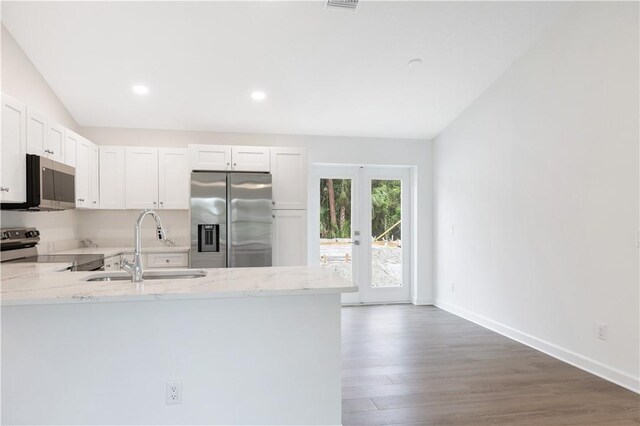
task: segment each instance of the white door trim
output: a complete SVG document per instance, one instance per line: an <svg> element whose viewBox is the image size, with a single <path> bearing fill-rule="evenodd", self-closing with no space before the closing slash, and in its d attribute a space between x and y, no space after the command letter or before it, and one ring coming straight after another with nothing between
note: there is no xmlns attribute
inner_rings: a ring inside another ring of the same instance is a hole
<svg viewBox="0 0 640 426"><path fill-rule="evenodd" d="M413 244L415 229L413 225L415 219L413 207L415 196L413 189L413 168L409 166L378 166L356 165L312 164L310 169L308 209L309 214L308 231L308 265L320 266L319 238L320 208L320 179L329 177L337 179L352 179L352 212L351 221L352 239L361 241L359 246L353 245L353 280L360 288L357 293L344 293L342 299L343 304L394 303L411 302L411 296L415 288L413 266L415 244ZM370 182L372 178L402 179L403 263L403 287L371 289L370 282L370 270L371 248L366 236L370 234ZM354 235L354 231L360 231L359 237ZM360 218L366 218L368 223L362 222ZM363 208L368 211L360 212Z"/></svg>

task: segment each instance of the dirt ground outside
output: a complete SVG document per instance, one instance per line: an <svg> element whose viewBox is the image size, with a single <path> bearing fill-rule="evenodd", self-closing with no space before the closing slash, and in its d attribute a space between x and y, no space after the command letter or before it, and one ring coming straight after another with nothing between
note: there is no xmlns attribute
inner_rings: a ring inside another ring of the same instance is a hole
<svg viewBox="0 0 640 426"><path fill-rule="evenodd" d="M378 241L372 244L372 287L394 287L402 285L402 248L401 241L396 240L394 241ZM352 281L352 244L350 239L320 239L320 250L321 266L328 268L338 273L347 280Z"/></svg>

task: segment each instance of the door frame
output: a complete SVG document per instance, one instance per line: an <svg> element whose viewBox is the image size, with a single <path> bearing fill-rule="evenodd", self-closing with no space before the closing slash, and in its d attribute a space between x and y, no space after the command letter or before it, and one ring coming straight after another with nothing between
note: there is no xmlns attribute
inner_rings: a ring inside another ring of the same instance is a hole
<svg viewBox="0 0 640 426"><path fill-rule="evenodd" d="M415 290L415 282L414 263L416 246L414 241L415 231L415 175L414 166L362 165L317 163L311 165L308 186L308 210L309 214L308 231L308 265L320 266L320 228L320 179L330 177L337 179L352 179L352 192L351 239L360 241L360 245L353 245L352 257L354 260L352 274L353 280L359 288L358 292L342 294L342 304L349 304L410 303ZM359 212L363 208L370 207L370 180L377 179L403 179L402 190L403 250L402 254L403 270L403 281L402 292L396 287L372 289L370 283L370 272L371 246L362 240L370 231L371 211ZM370 223L360 223L361 216ZM356 230L361 231L359 236L353 235Z"/></svg>

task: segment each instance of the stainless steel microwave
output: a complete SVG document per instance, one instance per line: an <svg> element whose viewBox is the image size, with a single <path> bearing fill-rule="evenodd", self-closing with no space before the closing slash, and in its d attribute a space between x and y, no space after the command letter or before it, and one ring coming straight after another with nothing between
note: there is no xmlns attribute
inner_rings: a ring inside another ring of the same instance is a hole
<svg viewBox="0 0 640 426"><path fill-rule="evenodd" d="M27 210L34 211L75 209L75 168L37 155L26 154L26 203L1 203L1 210Z"/></svg>

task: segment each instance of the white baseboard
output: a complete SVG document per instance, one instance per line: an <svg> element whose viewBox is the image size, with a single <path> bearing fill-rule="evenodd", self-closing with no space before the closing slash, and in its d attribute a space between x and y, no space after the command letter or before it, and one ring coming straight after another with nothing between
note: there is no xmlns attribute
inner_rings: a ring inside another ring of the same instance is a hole
<svg viewBox="0 0 640 426"><path fill-rule="evenodd" d="M415 305L434 305L435 303L434 299L422 299L418 298L416 299L412 299L411 303Z"/></svg>
<svg viewBox="0 0 640 426"><path fill-rule="evenodd" d="M433 304L439 308L461 317L507 337L590 373L635 392L640 394L640 377L635 377L616 369L603 364L597 361L515 329L506 325L480 315L474 313L465 309L444 301L436 299Z"/></svg>

